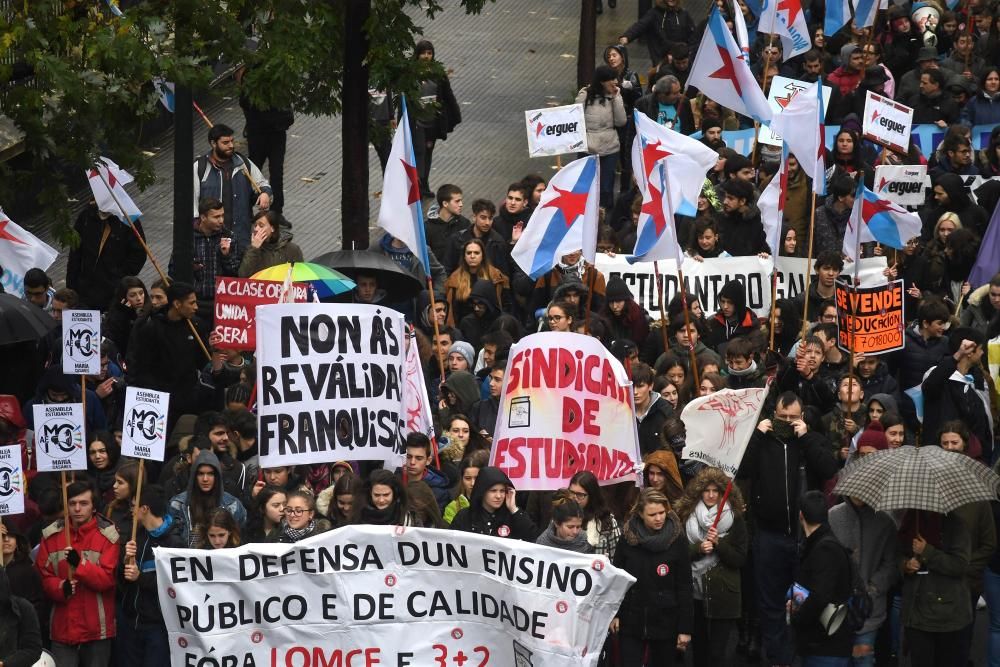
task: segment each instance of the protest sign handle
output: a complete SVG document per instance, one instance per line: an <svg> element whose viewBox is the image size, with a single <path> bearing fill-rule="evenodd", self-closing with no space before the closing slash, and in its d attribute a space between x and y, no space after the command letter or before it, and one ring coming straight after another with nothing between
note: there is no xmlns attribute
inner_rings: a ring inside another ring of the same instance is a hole
<svg viewBox="0 0 1000 667"><path fill-rule="evenodd" d="M764 74L761 83L761 89L765 96L767 96L769 67L771 63L771 49L773 46L775 27L777 12L772 13L768 44L765 50ZM759 135L760 121L754 120L754 144L751 156L752 165L755 170L760 162L760 152L758 139Z"/></svg>
<svg viewBox="0 0 1000 667"><path fill-rule="evenodd" d="M83 417L82 430L83 428L83 442L87 443L86 435L87 417L86 396L87 386L85 374L81 374L80 378L81 380L81 410Z"/></svg>
<svg viewBox="0 0 1000 667"><path fill-rule="evenodd" d="M596 266L591 266L591 274L588 283L588 294L586 302L586 306L584 324L584 335L590 335L590 324L592 301L597 272Z"/></svg>
<svg viewBox="0 0 1000 667"><path fill-rule="evenodd" d="M730 495L732 489L733 483L732 479L730 479L727 484L726 488L720 501L717 506L717 510L715 518L712 525L712 529L716 529L720 520L726 504Z"/></svg>
<svg viewBox="0 0 1000 667"><path fill-rule="evenodd" d="M63 507L64 531L67 549L72 548L71 534L70 529L70 521L68 509L68 500L66 470L61 471L61 488ZM69 567L69 581L74 581L75 568L71 564Z"/></svg>
<svg viewBox="0 0 1000 667"><path fill-rule="evenodd" d="M803 343L808 330L809 324L808 312L812 269L811 265L813 256L816 202L816 196L815 189L813 189L812 196L812 203L810 216L809 235L805 284L805 295L802 316L802 326L800 338Z"/></svg>
<svg viewBox="0 0 1000 667"><path fill-rule="evenodd" d="M774 327L776 307L777 285L777 262L778 256L774 255L775 265L772 270L771 291L771 300L769 324L769 350L774 350L775 332L775 327Z"/></svg>
<svg viewBox="0 0 1000 667"><path fill-rule="evenodd" d="M198 104L192 99L192 106L199 115L203 121L207 126L210 129L215 126Z"/></svg>
<svg viewBox="0 0 1000 667"><path fill-rule="evenodd" d="M133 506L132 528L131 537L132 542L136 540L138 521L138 510L140 503L142 488L144 473L144 459L140 458L138 464L137 480Z"/></svg>
<svg viewBox="0 0 1000 667"><path fill-rule="evenodd" d="M690 359L691 371L694 382L696 388L700 386L700 382L694 342L690 337L691 325L690 315L688 309L687 294L682 270L678 263L678 275L685 329L688 335L688 350Z"/></svg>

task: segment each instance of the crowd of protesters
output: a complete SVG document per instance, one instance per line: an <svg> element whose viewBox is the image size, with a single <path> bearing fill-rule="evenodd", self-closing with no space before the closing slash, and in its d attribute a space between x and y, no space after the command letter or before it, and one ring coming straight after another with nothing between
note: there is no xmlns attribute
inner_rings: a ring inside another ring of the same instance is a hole
<svg viewBox="0 0 1000 667"><path fill-rule="evenodd" d="M832 496L833 485L846 462L904 444L941 448L993 465L997 391L984 354L988 340L1000 334L1000 274L981 287L966 280L1000 198L1000 181L988 181L971 193L966 176L1000 177L1000 126L980 152L971 151L970 126L1000 123L1000 20L995 3L973 0L951 9L929 2L890 5L871 29L812 30L813 50L784 60L780 41L764 34L748 4L738 0L719 9L741 11L754 40L749 59L763 87L777 74L832 86L826 122L840 127L827 158L827 193L811 211L814 185L791 157L780 255L801 257L814 247L809 293L778 301L770 319L749 310L743 283L729 280L718 293L718 312L704 312L693 294L672 299L663 318L649 316L620 277L607 279L576 250L540 279L532 281L510 256L545 189L546 178L533 174L467 204L460 184L429 185L433 145L462 120L448 80L426 81L422 93L445 103L415 121L435 306L426 292L412 301L394 302L377 274L359 276L351 301L398 308L413 325L434 409L436 439L411 433L398 471L363 461L261 469L253 404L254 359L209 335L215 277L250 275L263 268L304 258L275 199L284 201L250 159L234 151L234 129L219 124L208 135L210 150L195 162L194 283L138 280L145 252L125 228L90 206L76 221L81 243L70 255L66 286L58 289L40 268L24 275L25 299L59 321L64 309L93 308L104 312L101 370L85 384L61 371L61 328L14 351L0 397L0 444L21 444L30 478L26 513L3 518L0 587L0 666L33 665L43 645L60 665L169 665L169 651L152 564L157 546L223 549L255 542L293 543L343 525L364 524L446 528L605 555L636 578L611 626L602 665L670 665L689 649L695 665L747 663L822 665L957 665L981 655L1000 666L1000 503L967 506L947 515L877 512L857 499ZM769 253L756 200L776 171L774 153L745 157L725 145L721 132L753 125L684 85L703 29L676 0L655 0L604 54L591 85L581 91L591 152L600 156L602 221L597 249L612 254L632 251L642 201L629 171L634 109L677 131L692 134L719 153L692 218L676 217L677 236L692 259ZM577 332L598 338L630 368L643 465L643 484L605 486L590 472L577 473L564 490L519 493L504 472L488 464L509 349L535 331ZM899 251L869 243L864 254L887 256L886 278L905 280L907 324L904 349L885 356L850 355L838 346L834 282L848 270L840 251L859 179L871 182L874 164L928 164L933 188L920 208L924 232ZM769 398L732 487L723 471L685 459L684 405L725 388L763 387L771 377ZM32 405L78 402L85 390L88 472L73 475L64 509L58 477L34 470ZM131 385L171 392L167 461L146 464L147 482L137 494L137 463L120 456L124 392ZM866 89L912 105L916 121L947 129L939 147L898 153L871 145L859 136ZM825 603L846 601L857 578L873 602L862 623L827 633L819 617ZM424 277L411 249L387 234L372 249ZM972 646L975 609L982 598L990 614L988 646ZM804 605L789 607L787 591L796 582L813 591ZM641 39L651 65L636 71L628 49ZM812 5L808 19L821 27L823 4ZM422 41L415 55L434 59L434 46ZM70 518L71 547L66 548L63 513ZM195 337L209 345L207 361Z"/></svg>

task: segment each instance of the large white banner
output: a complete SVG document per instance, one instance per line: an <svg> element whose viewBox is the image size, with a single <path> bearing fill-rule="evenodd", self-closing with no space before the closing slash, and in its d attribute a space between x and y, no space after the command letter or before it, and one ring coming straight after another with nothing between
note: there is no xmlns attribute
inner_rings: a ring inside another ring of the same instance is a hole
<svg viewBox="0 0 1000 667"><path fill-rule="evenodd" d="M734 477L756 426L768 392L768 388L750 388L738 390L726 389L693 400L685 406L680 417L685 425L686 437L683 455L685 459L698 461L722 469L729 477Z"/></svg>
<svg viewBox="0 0 1000 667"><path fill-rule="evenodd" d="M58 403L56 404L37 404L33 406L35 449L38 472L54 471L87 470L86 445L84 435L84 418L82 403Z"/></svg>
<svg viewBox="0 0 1000 667"><path fill-rule="evenodd" d="M549 156L567 153L585 153L588 149L583 104L568 105L525 111L526 128L528 143L529 157Z"/></svg>
<svg viewBox="0 0 1000 667"><path fill-rule="evenodd" d="M519 490L552 490L567 487L570 479L577 472L588 470L603 484L634 480L641 461L631 389L631 381L621 363L595 338L574 333L542 332L525 337L511 348L502 390L491 456L491 464L503 470Z"/></svg>
<svg viewBox="0 0 1000 667"><path fill-rule="evenodd" d="M20 445L0 447L0 516L22 514L24 510L24 501L25 479L22 468L22 457Z"/></svg>
<svg viewBox="0 0 1000 667"><path fill-rule="evenodd" d="M707 259L701 262L685 257L682 267L688 292L696 296L705 312L711 314L718 310L717 293L728 280L737 279L747 287L747 306L761 316L767 316L770 308L772 260L750 256ZM659 303L653 262L640 262L630 265L623 255L611 256L598 252L596 266L606 279L619 275L628 286L635 299L651 316L659 317ZM777 263L777 298L795 298L805 291L806 274L811 264L804 258L780 257ZM886 280L882 272L887 266L885 256L861 259L858 273L862 287L883 284ZM659 262L665 305L679 292L676 265L674 261L664 260Z"/></svg>
<svg viewBox="0 0 1000 667"><path fill-rule="evenodd" d="M405 423L402 395L405 327L403 315L391 309L369 305L308 303L267 305L257 307L257 388L259 425L258 440L261 467L271 467L351 460L387 460L401 451L400 433Z"/></svg>
<svg viewBox="0 0 1000 667"><path fill-rule="evenodd" d="M101 313L96 310L67 310L62 313L63 333L63 370L65 374L85 375L100 375Z"/></svg>
<svg viewBox="0 0 1000 667"><path fill-rule="evenodd" d="M160 604L169 637L172 664L197 666L344 667L505 666L584 667L596 665L611 621L634 578L611 565L605 556L584 555L523 542L444 530L359 525L345 527L293 544L256 544L216 551L159 548L155 550Z"/></svg>
<svg viewBox="0 0 1000 667"><path fill-rule="evenodd" d="M121 445L122 456L158 461L163 461L165 452L166 428L170 393L135 387L127 387Z"/></svg>

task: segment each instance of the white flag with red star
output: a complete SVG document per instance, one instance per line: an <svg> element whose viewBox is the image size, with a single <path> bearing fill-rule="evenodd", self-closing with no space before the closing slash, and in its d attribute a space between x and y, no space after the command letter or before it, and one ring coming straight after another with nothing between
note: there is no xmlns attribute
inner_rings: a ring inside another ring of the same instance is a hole
<svg viewBox="0 0 1000 667"><path fill-rule="evenodd" d="M6 292L23 297L23 279L26 272L32 268L48 269L58 256L57 251L12 221L0 209L0 268L2 275L0 282Z"/></svg>
<svg viewBox="0 0 1000 667"><path fill-rule="evenodd" d="M402 101L403 108L402 115L393 138L390 154L385 168L382 194L378 219L379 226L404 243L422 263L426 275L430 276L430 267L425 235L419 182L405 97Z"/></svg>
<svg viewBox="0 0 1000 667"><path fill-rule="evenodd" d="M130 174L108 158L100 157L95 167L86 172L99 211L116 216L126 224L137 221L142 215L136 204L125 190L124 185L132 182L133 178Z"/></svg>

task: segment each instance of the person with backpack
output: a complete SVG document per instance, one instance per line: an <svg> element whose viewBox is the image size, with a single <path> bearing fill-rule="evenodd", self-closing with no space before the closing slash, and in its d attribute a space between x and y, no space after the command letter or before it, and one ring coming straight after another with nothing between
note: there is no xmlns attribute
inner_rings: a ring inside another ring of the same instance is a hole
<svg viewBox="0 0 1000 667"><path fill-rule="evenodd" d="M829 510L829 525L834 535L849 552L856 581L862 583L872 602L866 618L854 618L851 624L857 626L854 633L853 664L857 667L872 667L875 663L874 647L879 629L887 618L887 593L899 579L896 534L896 525L888 514L877 511L856 498L849 498ZM866 429L863 439L871 432L886 440L880 429L873 431ZM888 443L877 449L887 449Z"/></svg>
<svg viewBox="0 0 1000 667"><path fill-rule="evenodd" d="M801 657L801 667L847 667L851 664L853 632L849 624L843 621L847 611L838 608L847 604L852 592L851 564L847 552L830 528L825 498L821 491L808 491L800 500L799 521L806 541L797 578L787 607L790 624L795 630L797 654Z"/></svg>

